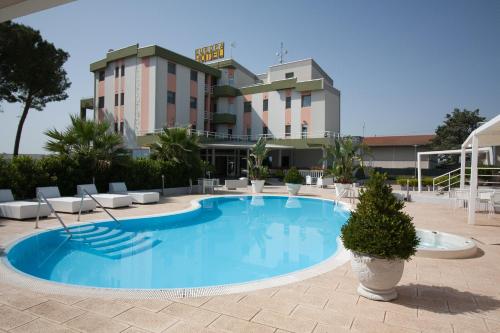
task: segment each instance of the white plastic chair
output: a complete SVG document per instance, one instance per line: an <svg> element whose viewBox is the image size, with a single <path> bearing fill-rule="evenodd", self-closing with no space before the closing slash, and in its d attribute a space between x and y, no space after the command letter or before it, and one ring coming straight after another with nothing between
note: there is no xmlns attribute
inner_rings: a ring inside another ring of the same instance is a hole
<svg viewBox="0 0 500 333"><path fill-rule="evenodd" d="M454 205L453 208L455 209L461 206L463 208L467 207L468 206L469 192L468 190L455 190L454 193L454 202L453 200Z"/></svg>
<svg viewBox="0 0 500 333"><path fill-rule="evenodd" d="M306 186L312 186L313 182L312 181L312 177L309 175L307 175L306 178Z"/></svg>

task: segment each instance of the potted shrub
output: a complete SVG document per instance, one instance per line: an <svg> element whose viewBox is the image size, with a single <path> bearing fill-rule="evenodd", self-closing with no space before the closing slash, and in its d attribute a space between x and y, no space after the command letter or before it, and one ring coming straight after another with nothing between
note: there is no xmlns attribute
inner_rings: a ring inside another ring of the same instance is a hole
<svg viewBox="0 0 500 333"><path fill-rule="evenodd" d="M292 167L292 168L288 170L287 174L285 175L284 180L285 184L286 184L289 195L295 195L299 192L301 185L304 181L304 177L300 174L296 167Z"/></svg>
<svg viewBox="0 0 500 333"><path fill-rule="evenodd" d="M250 153L250 157L248 161L248 167L249 175L251 180L252 188L253 193L262 193L263 189L268 172L267 167L263 166L263 160L267 157L268 151L266 147L266 140L262 136L252 148Z"/></svg>
<svg viewBox="0 0 500 333"><path fill-rule="evenodd" d="M352 268L359 280L358 294L373 300L388 301L397 298L395 286L401 279L404 267L404 261L409 259L416 252L416 248L419 242L411 217L402 211L404 203L393 196L391 187L385 184L386 175L374 172L366 184L366 189L361 191L357 207L341 230L341 237L345 247L350 250L352 255L351 262Z"/></svg>

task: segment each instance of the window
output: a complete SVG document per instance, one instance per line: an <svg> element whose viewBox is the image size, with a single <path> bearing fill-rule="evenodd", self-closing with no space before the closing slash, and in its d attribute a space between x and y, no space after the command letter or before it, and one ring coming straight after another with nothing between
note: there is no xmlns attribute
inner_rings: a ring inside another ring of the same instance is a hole
<svg viewBox="0 0 500 333"><path fill-rule="evenodd" d="M251 128L246 128L246 134L247 136L251 136Z"/></svg>
<svg viewBox="0 0 500 333"><path fill-rule="evenodd" d="M311 95L302 95L301 100L301 107L310 107L311 105Z"/></svg>
<svg viewBox="0 0 500 333"><path fill-rule="evenodd" d="M124 122L122 121L120 121L120 132L123 136L124 130Z"/></svg>
<svg viewBox="0 0 500 333"><path fill-rule="evenodd" d="M290 96L286 97L286 99L285 108L287 109L291 108L291 96Z"/></svg>
<svg viewBox="0 0 500 333"><path fill-rule="evenodd" d="M123 91L120 95L120 105L124 105L124 94Z"/></svg>
<svg viewBox="0 0 500 333"><path fill-rule="evenodd" d="M191 131L196 132L196 124L191 124Z"/></svg>
<svg viewBox="0 0 500 333"><path fill-rule="evenodd" d="M301 130L301 137L304 138L302 139L307 138L308 128L309 127L305 124L303 124Z"/></svg>
<svg viewBox="0 0 500 333"><path fill-rule="evenodd" d="M191 70L190 74L190 78L192 82L193 81L197 82L198 80L198 72L194 70Z"/></svg>
<svg viewBox="0 0 500 333"><path fill-rule="evenodd" d="M168 73L173 74L175 75L176 73L176 64L169 62L168 63Z"/></svg>
<svg viewBox="0 0 500 333"><path fill-rule="evenodd" d="M286 79L293 78L294 76L294 72L287 72L289 73L285 73L285 77Z"/></svg>
<svg viewBox="0 0 500 333"><path fill-rule="evenodd" d="M244 104L244 112L251 112L252 107L251 105L251 101L245 101Z"/></svg>
<svg viewBox="0 0 500 333"><path fill-rule="evenodd" d="M119 67L117 67L119 66L115 67L115 78L119 77Z"/></svg>
<svg viewBox="0 0 500 333"><path fill-rule="evenodd" d="M269 127L265 126L263 128L263 134L266 135L268 134L268 128Z"/></svg>
<svg viewBox="0 0 500 333"><path fill-rule="evenodd" d="M103 71L99 71L99 81L104 81L105 77L105 72Z"/></svg>
<svg viewBox="0 0 500 333"><path fill-rule="evenodd" d="M290 137L291 135L291 125L286 125L285 128L285 137Z"/></svg>
<svg viewBox="0 0 500 333"><path fill-rule="evenodd" d="M121 76L124 76L125 74L125 66L123 65L121 65Z"/></svg>
<svg viewBox="0 0 500 333"><path fill-rule="evenodd" d="M197 107L197 98L195 97L190 97L190 108L192 109L196 109Z"/></svg>
<svg viewBox="0 0 500 333"><path fill-rule="evenodd" d="M175 92L171 91L167 91L167 103L170 104L175 104L176 94Z"/></svg>
<svg viewBox="0 0 500 333"><path fill-rule="evenodd" d="M115 101L114 105L117 106L119 105L119 98L118 94L115 94Z"/></svg>
<svg viewBox="0 0 500 333"><path fill-rule="evenodd" d="M100 96L98 99L98 108L104 108L105 101L104 100L104 96Z"/></svg>
<svg viewBox="0 0 500 333"><path fill-rule="evenodd" d="M117 133L118 131L118 122L115 121L114 124L114 132Z"/></svg>
<svg viewBox="0 0 500 333"><path fill-rule="evenodd" d="M263 102L263 111L268 111L268 99L264 99Z"/></svg>

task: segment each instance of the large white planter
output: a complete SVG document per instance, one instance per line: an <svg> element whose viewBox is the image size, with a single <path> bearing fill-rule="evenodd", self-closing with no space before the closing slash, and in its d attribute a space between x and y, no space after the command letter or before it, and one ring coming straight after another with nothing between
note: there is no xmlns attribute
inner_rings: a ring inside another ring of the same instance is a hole
<svg viewBox="0 0 500 333"><path fill-rule="evenodd" d="M262 193L265 182L265 180L251 180L252 188L253 193Z"/></svg>
<svg viewBox="0 0 500 333"><path fill-rule="evenodd" d="M389 260L352 252L351 261L352 270L357 276L360 283L357 290L360 295L372 300L383 301L389 301L397 298L397 294L395 287L401 279L404 268L404 261L400 259L394 260Z"/></svg>
<svg viewBox="0 0 500 333"><path fill-rule="evenodd" d="M290 194L288 195L297 195L301 187L301 184L298 184L286 183L288 193Z"/></svg>

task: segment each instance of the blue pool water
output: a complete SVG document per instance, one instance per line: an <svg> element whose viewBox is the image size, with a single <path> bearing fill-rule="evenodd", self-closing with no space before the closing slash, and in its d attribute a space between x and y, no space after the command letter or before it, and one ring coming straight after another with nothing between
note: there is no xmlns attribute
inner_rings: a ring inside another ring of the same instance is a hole
<svg viewBox="0 0 500 333"><path fill-rule="evenodd" d="M39 278L69 284L98 287L147 289L200 287L247 282L285 274L317 264L330 257L336 252L339 233L348 216L348 211L330 201L304 198L268 196L233 196L211 198L200 201L201 208L180 214L123 220L119 224L111 222L84 225L70 228L73 235L71 239L63 229L49 231L24 239L12 247L7 256L12 266L21 271Z"/></svg>

